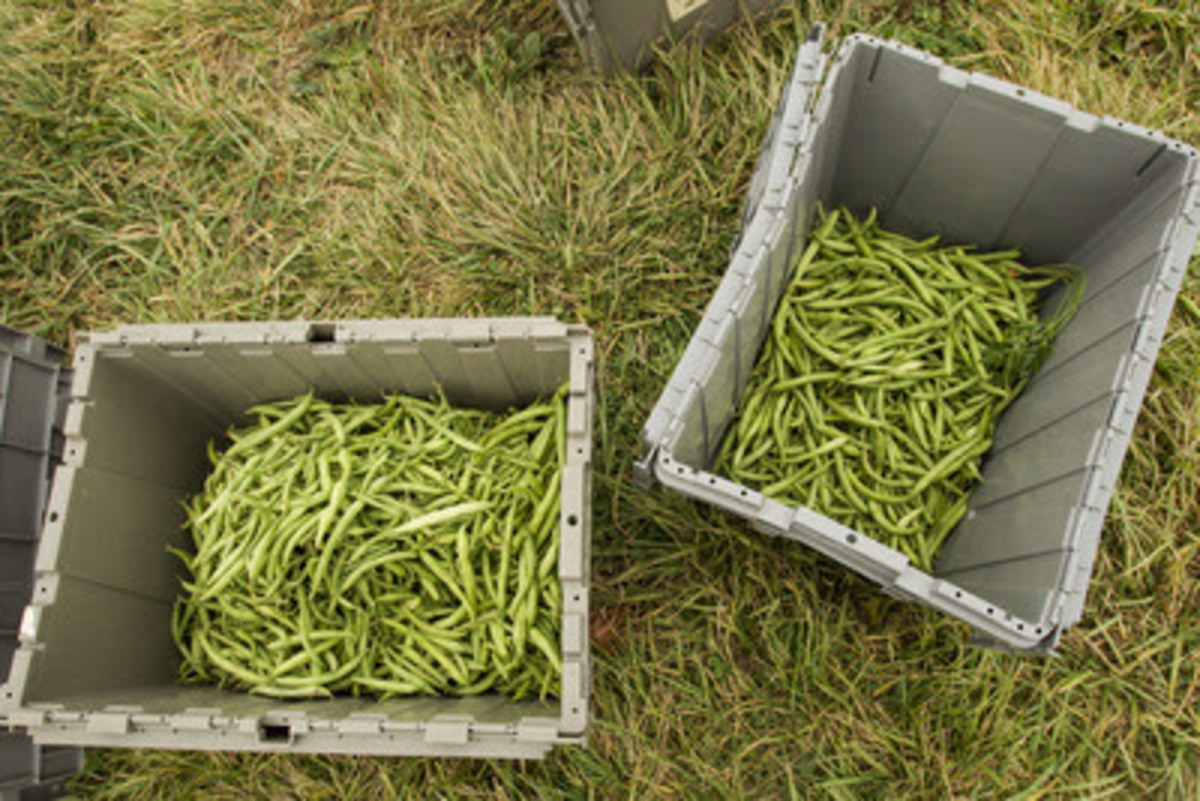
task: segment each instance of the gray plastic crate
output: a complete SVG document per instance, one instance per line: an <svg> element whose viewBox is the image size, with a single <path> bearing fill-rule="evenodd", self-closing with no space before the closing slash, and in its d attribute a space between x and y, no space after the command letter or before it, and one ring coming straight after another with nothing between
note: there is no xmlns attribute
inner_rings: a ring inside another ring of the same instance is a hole
<svg viewBox="0 0 1200 801"><path fill-rule="evenodd" d="M543 318L136 326L86 336L76 351L63 466L55 474L41 548L37 554L35 595L21 622L21 640L0 709L12 725L26 728L39 744L388 755L542 757L554 744L584 743L588 719L591 443L594 389L593 342L589 330ZM385 390L427 395L440 386L452 403L502 409L551 393L568 380L567 459L562 474L559 571L564 603L562 630L563 677L561 699L515 701L503 696L377 700L360 698L289 702L175 682L179 659L170 632L171 609L178 590L179 562L165 549L186 546L181 501L198 489L206 472L205 443L223 433L252 404L315 390L324 397L377 397Z"/></svg>
<svg viewBox="0 0 1200 801"><path fill-rule="evenodd" d="M18 640L18 626L32 589L34 558L52 470L61 456L62 435L61 428L70 373L64 366L65 353L40 339L0 325L0 675L7 675ZM24 734L0 728L0 798L50 797L61 790L59 783L78 771L82 764L82 750L75 748L38 747Z"/></svg>
<svg viewBox="0 0 1200 801"><path fill-rule="evenodd" d="M556 0L587 62L602 74L611 74L620 70L636 70L645 66L653 57L653 45L668 36L679 37L694 32L706 40L738 20L782 4L783 0Z"/></svg>
<svg viewBox="0 0 1200 801"><path fill-rule="evenodd" d="M60 797L67 793L66 781L81 770L83 762L83 750L77 747L36 745L28 735L12 731L1 731L0 736L0 773L4 778L0 788L0 801L33 801Z"/></svg>
<svg viewBox="0 0 1200 801"><path fill-rule="evenodd" d="M882 585L892 596L924 602L971 625L980 644L1041 652L1053 650L1062 632L1080 620L1105 514L1200 223L1200 181L1194 149L1130 123L1084 113L1058 101L984 75L953 69L927 53L857 34L843 42L822 81L826 58L815 40L801 46L755 176L733 260L645 427L640 477L743 516L762 532L798 540ZM945 542L932 574L914 568L902 554L808 509L784 505L708 472L735 409L818 202L863 212L874 206L889 229L920 237L932 234L986 248L1018 246L1029 263L1072 262L1087 271L1087 288L1077 315L1058 338L1053 354L1001 420L966 517Z"/></svg>

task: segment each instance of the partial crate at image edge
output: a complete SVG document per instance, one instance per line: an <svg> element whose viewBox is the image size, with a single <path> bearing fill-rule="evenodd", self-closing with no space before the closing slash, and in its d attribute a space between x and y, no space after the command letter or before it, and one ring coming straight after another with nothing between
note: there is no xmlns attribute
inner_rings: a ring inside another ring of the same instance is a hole
<svg viewBox="0 0 1200 801"><path fill-rule="evenodd" d="M669 38L695 34L704 39L711 38L732 24L782 5L784 0L556 0L586 62L597 72L608 75L624 70L636 70L645 67L652 59L655 47L664 44Z"/></svg>
<svg viewBox="0 0 1200 801"><path fill-rule="evenodd" d="M62 456L62 426L71 373L64 365L65 354L42 339L0 325L0 675L7 676L18 641L18 626L33 585L34 561L52 470ZM79 748L37 745L24 733L0 728L0 799L48 798L59 794L61 783L80 770L83 756Z"/></svg>

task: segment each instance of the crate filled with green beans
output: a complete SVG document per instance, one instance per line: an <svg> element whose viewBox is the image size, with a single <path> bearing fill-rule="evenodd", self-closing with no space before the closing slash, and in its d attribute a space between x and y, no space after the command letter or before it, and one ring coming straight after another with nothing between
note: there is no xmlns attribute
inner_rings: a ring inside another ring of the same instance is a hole
<svg viewBox="0 0 1200 801"><path fill-rule="evenodd" d="M731 263L644 428L639 478L740 515L761 532L797 540L879 584L890 595L927 604L967 624L979 644L1034 653L1052 653L1064 631L1080 620L1107 507L1200 222L1197 156L1192 148L1130 123L1091 115L1021 87L947 66L929 54L868 36L852 35L829 57L818 40L803 44L769 130L749 192Z"/></svg>
<svg viewBox="0 0 1200 801"><path fill-rule="evenodd" d="M398 755L540 757L554 746L586 740L590 670L587 629L594 348L588 329L539 318L141 326L88 335L77 350L63 466L55 478L37 571L37 584L5 694L4 713L43 744Z"/></svg>

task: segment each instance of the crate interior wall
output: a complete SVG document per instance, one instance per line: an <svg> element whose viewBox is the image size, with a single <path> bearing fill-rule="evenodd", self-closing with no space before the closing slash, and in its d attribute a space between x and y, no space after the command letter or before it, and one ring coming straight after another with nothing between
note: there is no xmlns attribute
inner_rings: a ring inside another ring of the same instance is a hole
<svg viewBox="0 0 1200 801"><path fill-rule="evenodd" d="M982 644L1047 652L1080 617L1103 520L1173 303L1195 241L1200 209L1195 150L1130 123L1084 113L1066 104L993 78L948 67L927 53L857 34L843 42L818 93L824 58L811 42L803 47L762 157L731 264L644 431L647 453L642 472L681 492L724 506L767 532L797 538L883 585L892 595L924 601L971 624ZM1000 421L967 515L947 539L931 576L909 565L902 555L804 508L787 507L709 472L818 204L865 213L873 206L888 229L918 237L939 233L945 241L991 248L1019 247L1027 264L1067 262L1082 266L1088 282L1081 306L1040 371Z"/></svg>
<svg viewBox="0 0 1200 801"><path fill-rule="evenodd" d="M781 0L556 0L587 62L597 71L607 75L622 70L636 70L646 66L653 57L654 46L661 43L665 37L681 37L693 32L706 40L744 17L760 13L781 4Z"/></svg>
<svg viewBox="0 0 1200 801"><path fill-rule="evenodd" d="M290 323L132 326L90 336L77 350L63 466L56 475L37 570L35 597L23 620L23 635L4 700L9 718L45 743L248 750L536 757L558 742L582 742L587 721L588 669L587 621L592 355L591 333L541 317L490 320L353 321L325 324ZM568 379L568 460L563 472L559 575L564 587L562 699L514 701L504 696L288 702L176 682L179 659L171 637L170 613L180 588L181 564L166 547L189 548L180 502L198 491L207 472L206 442L222 435L253 404L314 391L323 398L375 400L388 391L430 396L439 386L453 404L502 410L551 394Z"/></svg>
<svg viewBox="0 0 1200 801"><path fill-rule="evenodd" d="M33 585L34 560L51 473L62 454L62 425L71 372L64 368L65 353L41 339L0 325L0 675L7 676L18 641L18 626ZM56 791L56 785L78 771L82 763L81 749L36 745L23 733L0 728L0 797L48 797Z"/></svg>

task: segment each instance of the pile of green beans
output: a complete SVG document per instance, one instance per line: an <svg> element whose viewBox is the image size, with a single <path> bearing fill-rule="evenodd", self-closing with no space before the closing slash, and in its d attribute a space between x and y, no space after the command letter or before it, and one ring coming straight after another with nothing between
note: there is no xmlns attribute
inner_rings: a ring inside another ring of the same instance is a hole
<svg viewBox="0 0 1200 801"><path fill-rule="evenodd" d="M940 247L937 237L917 241L879 228L873 211L863 221L840 209L820 215L776 312L765 345L716 462L715 470L776 500L808 507L903 552L916 565L928 571L946 535L966 512L968 495L980 478L979 465L990 448L998 414L1012 402L1050 352L1055 337L1073 314L1083 289L1082 272L1071 266L1025 267L1017 250L977 254L968 247ZM1039 296L1065 282L1062 299L1045 319L1038 319Z"/></svg>
<svg viewBox="0 0 1200 801"><path fill-rule="evenodd" d="M308 395L250 409L257 423L230 433L230 444L221 454L208 445L213 468L201 492L186 505L194 553L177 552L190 576L175 607L173 631L183 658L179 677L186 683L209 683L280 698L312 698L343 694L380 696L506 694L517 698L558 694L561 680L561 587L557 575L561 478L565 451L565 387L549 400L506 415L450 407L444 398L432 401L397 395L375 404L332 404Z"/></svg>

